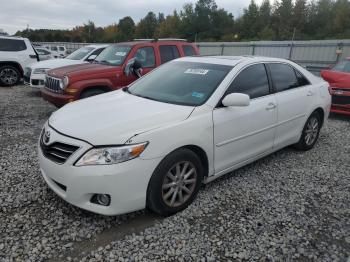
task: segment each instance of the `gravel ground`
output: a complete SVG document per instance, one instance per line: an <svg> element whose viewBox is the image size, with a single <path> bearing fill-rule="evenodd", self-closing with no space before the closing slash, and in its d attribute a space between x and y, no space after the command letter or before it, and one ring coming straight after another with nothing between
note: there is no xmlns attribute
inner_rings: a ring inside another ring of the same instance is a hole
<svg viewBox="0 0 350 262"><path fill-rule="evenodd" d="M156 260L197 261L238 261L242 260L257 261L347 261L350 253L350 118L332 116L323 130L316 148L307 152L300 152L287 148L241 169L206 186L201 190L196 201L185 211L165 219L144 211L121 216L105 217L83 211L64 202L48 189L40 175L36 153L36 142L43 124L55 108L41 99L37 90L21 86L11 88L0 87L0 261L58 261L67 260L96 261L152 261Z"/></svg>

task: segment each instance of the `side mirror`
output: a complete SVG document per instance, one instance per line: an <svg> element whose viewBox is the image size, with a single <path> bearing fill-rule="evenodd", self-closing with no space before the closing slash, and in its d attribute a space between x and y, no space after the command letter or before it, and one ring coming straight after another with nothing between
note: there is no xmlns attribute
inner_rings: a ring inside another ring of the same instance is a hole
<svg viewBox="0 0 350 262"><path fill-rule="evenodd" d="M226 95L222 101L222 104L226 107L231 107L236 106L238 107L249 106L250 102L250 98L248 95L240 93L232 93L227 95Z"/></svg>
<svg viewBox="0 0 350 262"><path fill-rule="evenodd" d="M97 56L98 55L90 55L87 59L88 62L91 62L95 60Z"/></svg>
<svg viewBox="0 0 350 262"><path fill-rule="evenodd" d="M132 57L127 63L124 70L125 75L128 76L132 73L137 77L140 78L142 75L142 66L140 62L137 59L133 58Z"/></svg>

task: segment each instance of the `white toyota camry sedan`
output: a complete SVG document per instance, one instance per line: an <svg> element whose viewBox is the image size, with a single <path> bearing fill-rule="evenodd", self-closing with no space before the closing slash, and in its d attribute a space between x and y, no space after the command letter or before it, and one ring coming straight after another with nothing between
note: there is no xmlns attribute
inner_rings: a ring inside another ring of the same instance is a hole
<svg viewBox="0 0 350 262"><path fill-rule="evenodd" d="M39 156L42 175L49 187L58 195L71 204L96 213L107 215L115 215L148 208L161 215L170 215L186 208L195 198L201 183L207 183L225 174L289 145L294 145L301 150L310 150L317 141L321 128L328 116L331 103L328 84L291 61L261 57L223 57L186 57L166 63L124 89L100 95L66 105L51 116L41 132L39 143Z"/></svg>

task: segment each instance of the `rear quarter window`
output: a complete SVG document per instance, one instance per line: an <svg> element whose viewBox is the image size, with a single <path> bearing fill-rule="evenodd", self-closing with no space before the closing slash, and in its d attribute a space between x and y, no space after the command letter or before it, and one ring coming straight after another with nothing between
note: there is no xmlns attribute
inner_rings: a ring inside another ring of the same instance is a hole
<svg viewBox="0 0 350 262"><path fill-rule="evenodd" d="M196 53L194 47L190 45L186 45L182 46L183 51L186 57L187 56L192 56L196 55Z"/></svg>
<svg viewBox="0 0 350 262"><path fill-rule="evenodd" d="M162 45L158 47L160 48L159 49L161 58L161 62L162 64L172 60L179 57L180 56L179 53L178 49L176 45Z"/></svg>
<svg viewBox="0 0 350 262"><path fill-rule="evenodd" d="M24 41L23 40L13 39L0 39L0 51L7 51L11 52L22 51L27 49L27 47Z"/></svg>

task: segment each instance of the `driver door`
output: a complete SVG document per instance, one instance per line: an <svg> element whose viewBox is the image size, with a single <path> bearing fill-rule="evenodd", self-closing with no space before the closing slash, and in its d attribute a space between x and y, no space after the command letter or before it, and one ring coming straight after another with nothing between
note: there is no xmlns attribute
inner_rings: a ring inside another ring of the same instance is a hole
<svg viewBox="0 0 350 262"><path fill-rule="evenodd" d="M233 166L260 155L272 149L274 140L275 130L275 125L277 121L277 107L275 95L270 93L270 89L269 82L264 64L254 64L241 71L228 88L225 95L232 93L243 93L249 95L251 99L249 106L239 107L225 107L221 105L213 111L215 159L215 173L223 171Z"/></svg>

